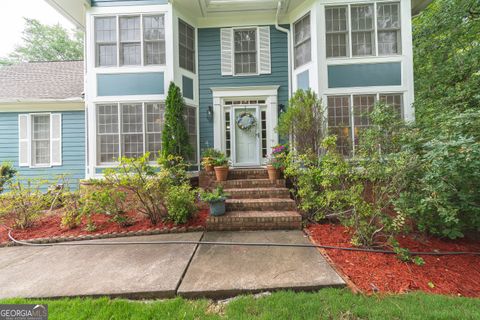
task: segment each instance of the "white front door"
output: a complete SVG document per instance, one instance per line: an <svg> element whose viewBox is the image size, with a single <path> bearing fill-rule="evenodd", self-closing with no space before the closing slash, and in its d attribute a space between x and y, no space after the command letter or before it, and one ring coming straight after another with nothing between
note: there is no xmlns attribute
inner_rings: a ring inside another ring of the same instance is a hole
<svg viewBox="0 0 480 320"><path fill-rule="evenodd" d="M232 109L233 139L233 147L234 149L233 166L256 166L260 165L260 137L259 126L261 125L259 119L259 108L256 106L250 106L246 107L236 107ZM244 119L243 123L248 126L249 118L255 118L255 125L248 129L242 129L240 125L237 122L239 118Z"/></svg>

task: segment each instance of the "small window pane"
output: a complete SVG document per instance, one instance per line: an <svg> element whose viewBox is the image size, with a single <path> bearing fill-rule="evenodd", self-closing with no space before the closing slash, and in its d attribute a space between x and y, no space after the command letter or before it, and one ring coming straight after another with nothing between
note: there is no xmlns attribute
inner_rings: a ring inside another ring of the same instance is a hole
<svg viewBox="0 0 480 320"><path fill-rule="evenodd" d="M120 61L122 65L141 65L141 55L140 22L140 17L136 16L134 17L119 17L120 27Z"/></svg>
<svg viewBox="0 0 480 320"><path fill-rule="evenodd" d="M32 115L32 163L35 167L35 165L50 165L50 115Z"/></svg>
<svg viewBox="0 0 480 320"><path fill-rule="evenodd" d="M165 33L164 16L162 15L160 16L148 16L144 17L144 43L145 65L165 65L166 61L165 38Z"/></svg>
<svg viewBox="0 0 480 320"><path fill-rule="evenodd" d="M234 35L235 53L235 74L253 74L257 73L257 57L256 44L256 30L236 30Z"/></svg>
<svg viewBox="0 0 480 320"><path fill-rule="evenodd" d="M118 108L118 104L113 104L109 105L101 105L97 106L97 113L98 157L99 163L109 163L116 162L119 157L119 137L118 135L119 131Z"/></svg>
<svg viewBox="0 0 480 320"><path fill-rule="evenodd" d="M346 57L348 54L348 29L347 6L341 7L332 7L326 8L325 12L326 16L326 53L327 57Z"/></svg>
<svg viewBox="0 0 480 320"><path fill-rule="evenodd" d="M121 44L121 64L124 65L140 65L141 63L141 47L140 43L129 43L125 44Z"/></svg>
<svg viewBox="0 0 480 320"><path fill-rule="evenodd" d="M401 120L403 117L403 94L381 94L380 97L380 101L385 103L393 108L395 112Z"/></svg>
<svg viewBox="0 0 480 320"><path fill-rule="evenodd" d="M377 17L378 39L378 51L380 55L384 55L399 54L401 51L401 39L400 10L399 3L386 3L377 5Z"/></svg>
<svg viewBox="0 0 480 320"><path fill-rule="evenodd" d="M337 135L337 148L342 155L346 156L350 156L351 152L351 128L350 105L350 96L331 96L327 98L328 108L328 121L329 133Z"/></svg>
<svg viewBox="0 0 480 320"><path fill-rule="evenodd" d="M373 36L373 32L352 32L352 55L354 56L358 56L373 55L374 51L373 42L374 44Z"/></svg>
<svg viewBox="0 0 480 320"><path fill-rule="evenodd" d="M181 68L188 70L194 73L195 71L195 28L194 28L183 21L179 19L179 63Z"/></svg>
<svg viewBox="0 0 480 320"><path fill-rule="evenodd" d="M139 157L144 153L143 148L143 119L142 104L125 104L121 105L122 113L122 146L123 156L131 158L135 158Z"/></svg>
<svg viewBox="0 0 480 320"><path fill-rule="evenodd" d="M354 95L353 98L354 127L355 146L360 144L359 139L361 131L367 128L371 125L370 118L370 114L373 110L375 103L376 95Z"/></svg>
<svg viewBox="0 0 480 320"><path fill-rule="evenodd" d="M117 47L116 42L117 38L116 27L116 17L103 17L101 18L95 18L95 30L96 52L96 62L97 66L113 66L117 65Z"/></svg>
<svg viewBox="0 0 480 320"><path fill-rule="evenodd" d="M146 123L146 152L150 152L150 159L151 161L155 160L158 156L162 146L162 134L164 122L164 105L157 103L149 103L145 105Z"/></svg>
<svg viewBox="0 0 480 320"><path fill-rule="evenodd" d="M352 40L352 56L358 56L373 55L375 51L374 31L374 27L373 22L374 12L373 5L360 5L356 6L351 6L351 18Z"/></svg>
<svg viewBox="0 0 480 320"><path fill-rule="evenodd" d="M295 67L301 66L311 61L311 42L310 19L310 15L308 14L297 22L294 25L295 59Z"/></svg>
<svg viewBox="0 0 480 320"><path fill-rule="evenodd" d="M191 146L193 151L191 155L187 160L188 160L195 163L198 161L197 158L197 142L198 138L197 134L196 113L196 107L189 106L185 106L185 125L186 125L189 137L189 142Z"/></svg>

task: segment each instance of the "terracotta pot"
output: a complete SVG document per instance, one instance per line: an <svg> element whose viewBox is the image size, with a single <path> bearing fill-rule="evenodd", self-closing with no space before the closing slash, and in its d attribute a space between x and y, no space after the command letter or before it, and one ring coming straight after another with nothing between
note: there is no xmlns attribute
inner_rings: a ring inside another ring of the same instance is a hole
<svg viewBox="0 0 480 320"><path fill-rule="evenodd" d="M278 180L280 177L280 171L275 168L271 165L267 165L267 169L269 178L269 180L274 181Z"/></svg>
<svg viewBox="0 0 480 320"><path fill-rule="evenodd" d="M215 172L217 181L227 181L228 177L229 167L225 166L218 166L214 167Z"/></svg>
<svg viewBox="0 0 480 320"><path fill-rule="evenodd" d="M206 172L213 172L214 170L214 166L212 165L205 165L204 168Z"/></svg>

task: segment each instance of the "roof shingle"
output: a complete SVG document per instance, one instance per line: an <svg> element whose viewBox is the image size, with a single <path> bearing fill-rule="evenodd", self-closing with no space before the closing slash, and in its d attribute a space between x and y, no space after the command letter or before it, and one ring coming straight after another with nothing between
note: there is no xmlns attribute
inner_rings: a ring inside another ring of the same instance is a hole
<svg viewBox="0 0 480 320"><path fill-rule="evenodd" d="M47 99L66 99L81 98L84 90L83 65L83 61L63 61L59 62L39 62L23 63L10 66L0 67L0 100L30 99L34 100Z"/></svg>

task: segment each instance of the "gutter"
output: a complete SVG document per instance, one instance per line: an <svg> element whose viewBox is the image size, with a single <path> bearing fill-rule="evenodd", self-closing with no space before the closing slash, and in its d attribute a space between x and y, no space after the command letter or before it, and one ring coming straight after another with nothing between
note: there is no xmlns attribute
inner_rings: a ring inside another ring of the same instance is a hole
<svg viewBox="0 0 480 320"><path fill-rule="evenodd" d="M284 28L279 25L279 16L282 5L282 1L279 1L277 7L275 22L275 28L279 31L287 34L288 48L288 96L290 100L292 93L292 58L291 37L291 31L288 29Z"/></svg>

